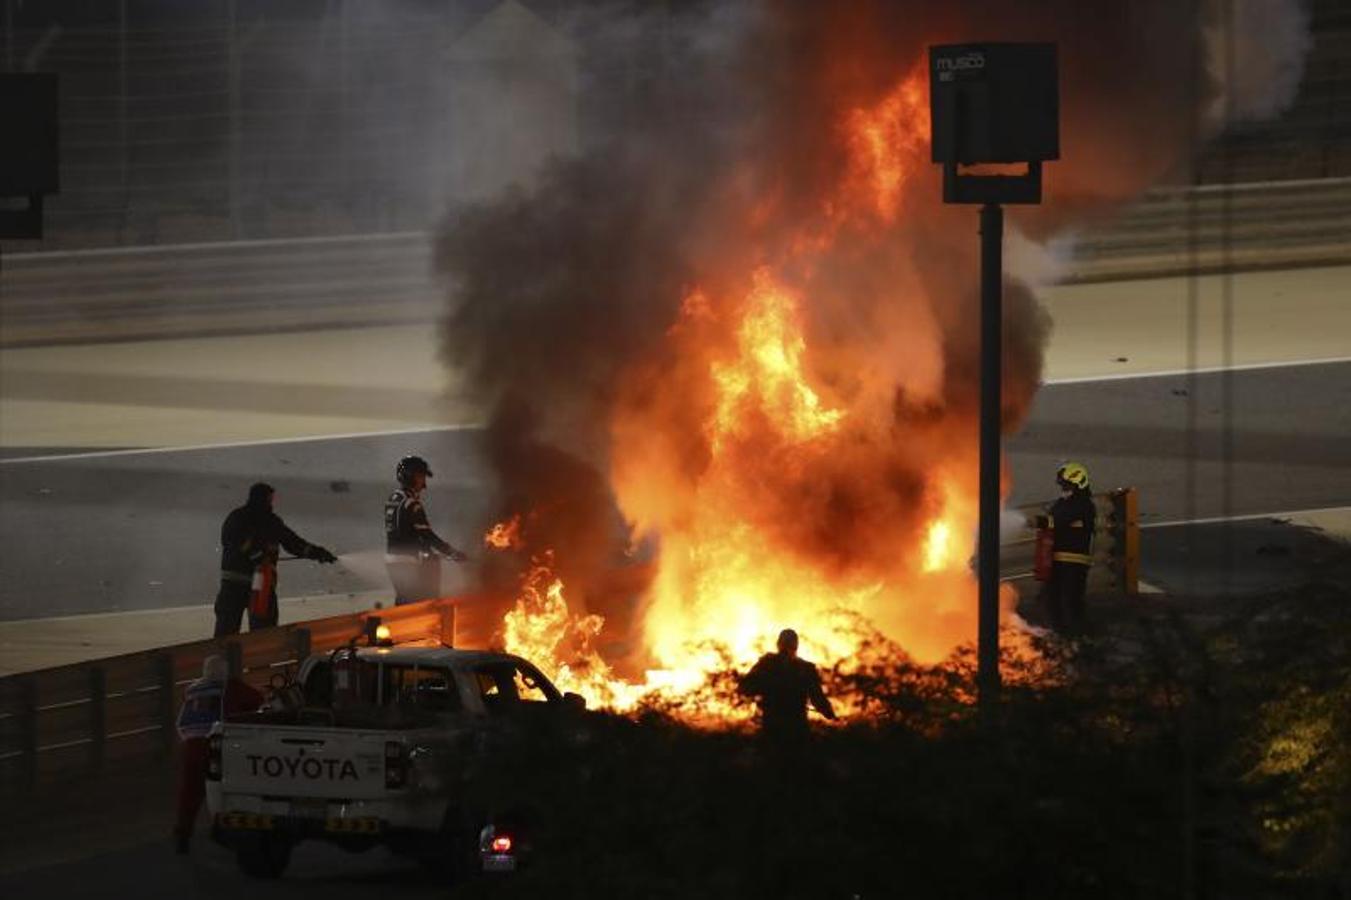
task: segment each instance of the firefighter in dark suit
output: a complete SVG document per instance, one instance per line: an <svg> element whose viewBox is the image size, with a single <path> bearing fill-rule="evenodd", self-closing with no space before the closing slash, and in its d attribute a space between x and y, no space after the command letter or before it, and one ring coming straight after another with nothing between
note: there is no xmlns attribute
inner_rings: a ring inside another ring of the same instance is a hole
<svg viewBox="0 0 1351 900"><path fill-rule="evenodd" d="M1047 514L1038 524L1053 532L1052 568L1043 593L1050 623L1056 631L1066 634L1076 634L1083 630L1086 617L1085 596L1087 577L1092 561L1093 538L1096 526L1096 510L1091 495L1088 471L1081 463L1067 461L1057 469L1056 479L1063 495L1051 505Z"/></svg>
<svg viewBox="0 0 1351 900"><path fill-rule="evenodd" d="M395 604L400 605L438 597L440 593L440 560L442 556L457 562L465 561L466 556L437 535L430 526L421 496L432 473L426 460L418 456L405 456L397 465L395 473L400 487L391 493L384 506L384 518L386 537L386 565L395 593Z"/></svg>
<svg viewBox="0 0 1351 900"><path fill-rule="evenodd" d="M310 543L292 531L274 511L275 490L271 485L259 482L251 486L246 504L231 511L223 523L221 531L221 580L214 608L216 618L214 637L239 633L244 612L248 610L250 631L276 625L279 617L276 592L276 565L282 548L295 556L325 563L336 563L336 557L324 547Z"/></svg>

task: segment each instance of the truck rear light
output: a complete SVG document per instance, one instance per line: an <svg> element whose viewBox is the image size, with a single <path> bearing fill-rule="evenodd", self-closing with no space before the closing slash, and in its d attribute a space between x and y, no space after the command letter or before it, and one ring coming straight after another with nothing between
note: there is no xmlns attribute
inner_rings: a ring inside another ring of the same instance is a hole
<svg viewBox="0 0 1351 900"><path fill-rule="evenodd" d="M385 788L390 789L398 789L406 786L408 774L408 763L402 742L394 741L388 741L385 745Z"/></svg>
<svg viewBox="0 0 1351 900"><path fill-rule="evenodd" d="M207 743L207 754L206 779L219 782L222 776L222 754L223 738L219 733L209 736Z"/></svg>
<svg viewBox="0 0 1351 900"><path fill-rule="evenodd" d="M511 837L507 835L501 835L493 838L491 844L491 849L493 853L503 854L510 853L513 846L513 842Z"/></svg>

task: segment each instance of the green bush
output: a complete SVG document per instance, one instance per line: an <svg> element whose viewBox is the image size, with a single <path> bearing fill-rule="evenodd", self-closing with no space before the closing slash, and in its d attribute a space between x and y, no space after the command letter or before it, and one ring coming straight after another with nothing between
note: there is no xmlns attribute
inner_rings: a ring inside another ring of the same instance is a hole
<svg viewBox="0 0 1351 900"><path fill-rule="evenodd" d="M802 749L772 747L749 731L694 729L659 707L633 717L589 714L583 739L547 735L511 745L474 784L484 805L526 811L537 850L531 869L492 887L496 896L719 897L1351 897L1351 744L1351 597L1340 587L1313 586L1214 615L1204 602L1134 600L1109 611L1099 637L1070 646L1048 641L1034 660L1004 659L1006 687L997 708L983 713L970 704L974 669L969 651L935 668L915 665L879 638L825 678L832 696L868 706L868 716L841 727L822 728ZM735 673L726 672L711 691L723 700L735 697Z"/></svg>

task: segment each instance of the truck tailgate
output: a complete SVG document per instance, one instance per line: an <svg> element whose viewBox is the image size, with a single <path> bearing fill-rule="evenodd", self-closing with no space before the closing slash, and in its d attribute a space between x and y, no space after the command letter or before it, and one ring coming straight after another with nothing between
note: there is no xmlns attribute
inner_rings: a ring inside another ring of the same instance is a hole
<svg viewBox="0 0 1351 900"><path fill-rule="evenodd" d="M257 794L262 796L340 799L375 799L386 795L385 770L386 742L391 739L390 732L231 723L224 726L222 744L222 790L227 793Z"/></svg>

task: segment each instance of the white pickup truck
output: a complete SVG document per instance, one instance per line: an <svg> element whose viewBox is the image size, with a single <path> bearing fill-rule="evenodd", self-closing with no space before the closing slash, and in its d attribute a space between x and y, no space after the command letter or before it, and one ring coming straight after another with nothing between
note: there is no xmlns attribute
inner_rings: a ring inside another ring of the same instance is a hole
<svg viewBox="0 0 1351 900"><path fill-rule="evenodd" d="M566 724L585 706L580 695L562 695L535 666L512 655L436 647L361 647L314 656L302 662L295 683L270 710L232 717L217 726L209 741L207 796L215 839L236 851L239 867L254 877L278 877L285 868L293 846L302 839L324 840L354 851L380 844L461 876L466 870L513 871L525 848L514 823L502 820L502 812L472 807L464 789L479 760L500 742L513 740L531 723Z"/></svg>

